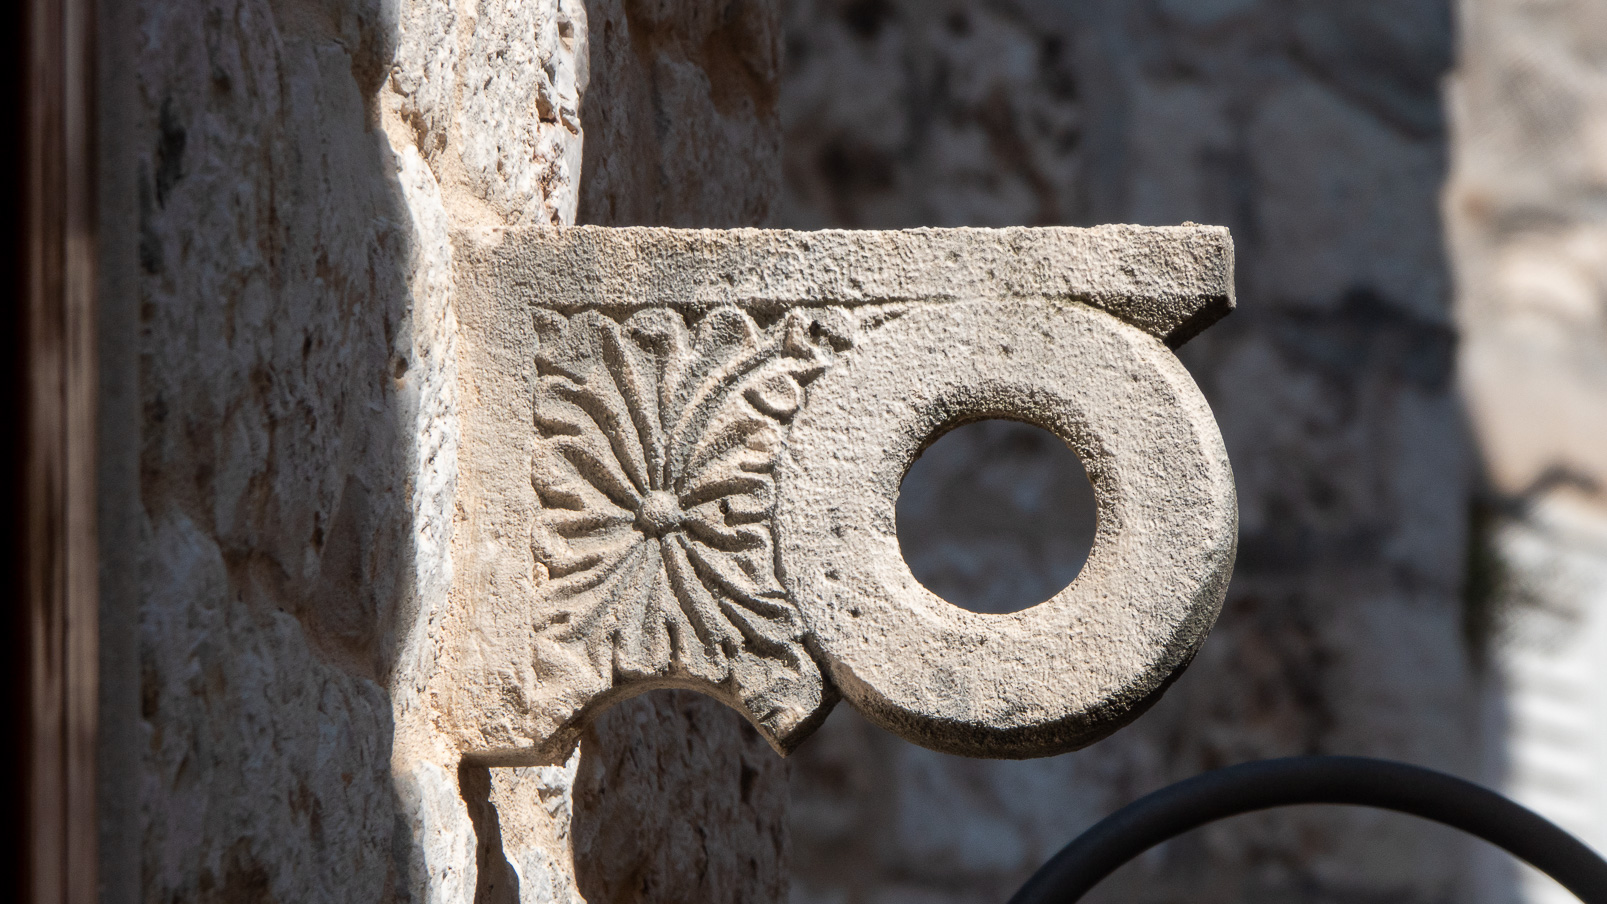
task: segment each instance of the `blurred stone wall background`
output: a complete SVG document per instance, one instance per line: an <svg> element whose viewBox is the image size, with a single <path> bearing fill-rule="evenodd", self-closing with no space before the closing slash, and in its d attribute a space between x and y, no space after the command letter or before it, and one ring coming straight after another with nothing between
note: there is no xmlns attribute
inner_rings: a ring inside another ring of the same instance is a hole
<svg viewBox="0 0 1607 904"><path fill-rule="evenodd" d="M1231 226L1239 248L1240 311L1183 352L1217 409L1237 471L1246 526L1238 574L1221 626L1167 701L1126 732L1085 752L1038 764L971 764L913 749L843 714L793 763L796 900L947 901L1000 893L1092 818L1165 781L1241 758L1311 751L1367 752L1437 765L1499 786L1601 847L1607 838L1607 488L1607 7L1593 0L1329 3L1262 0L1069 4L1026 0L938 4L795 0L788 4L783 99L786 186L778 218L794 226L1211 221ZM1388 817L1290 814L1217 827L1144 860L1104 892L1108 899L1305 900L1566 900L1556 887L1493 853ZM1021 487L1044 486L1031 432L1001 425L947 446L938 482L912 485L928 499L956 498L957 474L982 474L1020 533L1014 542L994 537L992 573L964 529L927 527L910 552L922 577L957 599L1044 595L1059 580L1032 547L1063 531Z"/></svg>
<svg viewBox="0 0 1607 904"><path fill-rule="evenodd" d="M1486 742L1507 790L1601 849L1607 849L1607 636L1607 5L1589 0L1465 0L1460 10L1460 61L1450 85L1453 165L1444 208L1458 277L1457 320L1461 335L1460 382L1487 477L1480 518L1485 533L1476 553L1485 621L1494 640ZM1564 901L1567 894L1524 868L1521 888L1528 901Z"/></svg>
<svg viewBox="0 0 1607 904"><path fill-rule="evenodd" d="M1098 817L1145 792L1218 765L1279 755L1335 751L1391 757L1481 776L1480 637L1469 637L1464 585L1478 462L1455 379L1456 333L1440 203L1451 153L1441 82L1453 63L1453 16L1447 0L1158 0L1070 3L1047 0L789 0L781 100L785 184L776 224L800 227L1208 222L1231 227L1238 252L1239 311L1183 349L1183 357L1215 408L1235 467L1242 515L1240 560L1222 619L1193 666L1155 709L1115 736L1082 752L1034 762L972 762L910 747L842 710L792 759L794 902L949 902L1002 900L1051 853ZM1439 829L1371 812L1288 811L1218 825L1178 841L1113 878L1096 896L1106 901L1449 901L1470 897L1472 846ZM997 506L1014 509L1022 549L1048 525L1010 498L1040 486L1022 429L1000 426L968 439L947 468L958 473L1016 468L1016 487L1002 477ZM951 595L1017 592L1022 555L955 568L930 563L932 589ZM907 555L953 561L958 543L930 537Z"/></svg>

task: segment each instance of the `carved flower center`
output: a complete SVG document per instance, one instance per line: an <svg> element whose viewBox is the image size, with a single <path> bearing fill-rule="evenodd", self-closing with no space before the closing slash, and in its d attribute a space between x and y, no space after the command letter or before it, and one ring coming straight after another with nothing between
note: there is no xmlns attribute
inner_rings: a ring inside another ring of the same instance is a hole
<svg viewBox="0 0 1607 904"><path fill-rule="evenodd" d="M675 495L667 491L657 490L649 493L642 501L636 513L635 526L648 536L656 537L677 529L686 517Z"/></svg>

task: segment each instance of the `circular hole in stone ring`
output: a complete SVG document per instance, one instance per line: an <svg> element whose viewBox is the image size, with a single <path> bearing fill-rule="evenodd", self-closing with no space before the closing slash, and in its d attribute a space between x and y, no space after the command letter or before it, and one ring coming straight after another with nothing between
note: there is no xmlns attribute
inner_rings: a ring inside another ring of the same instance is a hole
<svg viewBox="0 0 1607 904"><path fill-rule="evenodd" d="M916 743L952 753L1005 757L1040 756L1084 746L1126 723L1192 656L1219 611L1236 548L1237 516L1230 467L1209 407L1182 365L1158 339L1101 311L1074 302L982 300L921 307L873 332L811 386L807 403L794 421L778 471L776 538L781 575L836 686L866 716ZM1012 612L976 612L946 602L916 578L900 547L896 512L901 482L931 438L957 424L989 418L1017 420L1044 427L1077 452L1086 466L1099 512L1091 552L1076 579L1042 603Z"/></svg>
<svg viewBox="0 0 1607 904"><path fill-rule="evenodd" d="M1092 549L1097 522L1094 492L1080 458L1063 440L1040 427L1016 420L986 419L967 422L945 431L923 450L902 480L896 507L897 537L903 558L919 583L953 605L978 613L1009 613L1043 603L1073 582Z"/></svg>

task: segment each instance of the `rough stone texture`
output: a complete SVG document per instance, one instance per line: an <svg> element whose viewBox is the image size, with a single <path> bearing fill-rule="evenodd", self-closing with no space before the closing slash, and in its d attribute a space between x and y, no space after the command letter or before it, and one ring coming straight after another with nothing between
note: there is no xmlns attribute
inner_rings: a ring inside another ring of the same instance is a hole
<svg viewBox="0 0 1607 904"><path fill-rule="evenodd" d="M588 136L578 222L595 225L713 227L766 225L780 185L780 133L776 102L779 74L779 4L773 0L591 0L592 76L585 113Z"/></svg>
<svg viewBox="0 0 1607 904"><path fill-rule="evenodd" d="M765 4L709 4L700 17L608 6L591 14L576 0L184 0L130 4L128 27L103 36L132 88L108 167L129 173L130 195L109 203L108 218L137 234L137 333L140 442L106 454L138 457L140 709L139 791L140 897L149 901L578 900L574 859L591 881L612 881L609 862L586 853L636 829L627 802L654 812L667 788L710 788L683 813L691 823L730 824L749 847L692 840L619 863L635 877L678 869L696 844L710 870L703 900L779 897L785 848L773 826L780 769L737 764L737 752L766 751L753 733L704 731L725 748L665 744L693 717L652 700L666 733L600 724L586 742L598 758L512 771L458 767L456 751L429 720L425 694L440 652L434 638L452 583L459 408L452 228L573 222L579 200L580 118L592 60L587 19L627 42L597 69L610 97L647 103L663 153L634 148L627 118L586 150L623 193L661 214L753 222L767 210L776 180L732 181L724 171L775 172L774 104L742 104L750 93L775 92L774 54L741 71L729 68L739 36L775 38L775 10ZM721 168L708 168L684 141L729 129ZM609 764L656 749L663 769L652 781ZM657 43L638 54L627 38L631 16L651 18ZM670 164L701 165L709 183L686 182ZM635 172L666 175L661 189L630 182ZM649 66L637 83L621 80L632 60ZM595 775L621 775L604 802ZM657 70L653 63L680 46L691 50ZM586 843L573 852L572 818Z"/></svg>
<svg viewBox="0 0 1607 904"><path fill-rule="evenodd" d="M464 413L459 492L462 506L453 611L438 633L453 665L439 677L440 722L477 761L518 764L566 757L580 726L606 704L656 686L697 689L742 711L779 751L795 748L836 700L822 666L851 701L916 742L939 748L1019 758L1082 745L1122 724L1190 658L1220 605L1237 538L1231 477L1209 409L1162 340L1197 330L1231 308L1231 248L1224 230L1211 227L807 232L579 228L462 232L458 244ZM990 415L1042 423L1083 454L1099 491L1104 522L1086 577L1041 610L983 616L946 605L916 583L898 552L893 513L899 482L921 447L954 423Z"/></svg>
<svg viewBox="0 0 1607 904"><path fill-rule="evenodd" d="M1190 659L1214 622L1231 572L1238 531L1231 472L1209 409L1181 365L1152 338L1087 308L986 297L981 300L915 307L864 341L815 384L789 435L778 484L777 523L778 561L834 681L846 699L873 721L922 746L965 755L1025 758L1080 748L1125 724L1152 702ZM977 417L1015 418L1047 428L1080 454L1093 481L1102 525L1086 565L1074 582L1037 607L1009 614L974 613L945 602L916 580L901 553L894 514L902 480L923 447L947 427Z"/></svg>
<svg viewBox="0 0 1607 904"><path fill-rule="evenodd" d="M583 743L582 767L574 791L576 849L584 854L576 863L579 889L590 902L762 902L786 900L788 893L787 783L782 761L738 715L700 695L685 691L648 694L609 711Z"/></svg>
<svg viewBox="0 0 1607 904"><path fill-rule="evenodd" d="M1059 34L1044 32L1017 7L977 5L963 8L944 5L918 16L914 6L873 0L865 2L787 4L786 76L782 85L786 185L779 220L794 228L1041 225L1090 222L1081 138L1087 112L1079 96L1088 91L1069 70L1080 50Z"/></svg>
<svg viewBox="0 0 1607 904"><path fill-rule="evenodd" d="M906 230L864 236L860 230L791 231L742 229L691 233L658 229L535 231L509 237L512 244L486 256L491 278L511 285L500 291L519 292L528 306L548 306L565 313L598 306L622 314L652 306L673 305L700 311L719 304L751 305L763 311L795 303L855 305L914 300L946 301L1011 296L1074 300L1104 310L1176 347L1233 310L1233 257L1231 236L1222 228L1186 226L1163 229L1110 226L1096 229ZM486 233L482 240L495 245L505 241L500 233Z"/></svg>
<svg viewBox="0 0 1607 904"><path fill-rule="evenodd" d="M451 421L426 415L452 384L437 299L425 300L432 248L414 243L417 216L405 193L405 159L390 147L374 116L394 30L377 5L285 10L254 2L141 3L136 31L139 128L124 139L138 173L140 331L142 424L140 499L146 524L141 581L143 897L147 900L380 900L408 889L407 859L395 857L400 804L392 773L396 648L445 568L436 537L451 520L432 447L450 447Z"/></svg>
<svg viewBox="0 0 1607 904"><path fill-rule="evenodd" d="M775 102L779 76L779 8L776 0L594 0L588 6L592 74L582 113L588 129L577 222L602 226L665 225L720 228L765 225L779 190L780 138ZM581 758L594 757L597 769L581 769L574 792L576 861L580 876L632 877L613 888L655 888L670 902L776 900L786 895L788 866L783 814L774 807L787 801L785 764L737 714L709 698L683 691L659 691L618 704L593 723L582 740ZM661 824L667 807L681 807L687 823L704 829L660 834L663 844L645 845L641 827ZM747 864L753 872L721 866L702 875L710 877L753 877L733 886L680 882L691 864ZM701 736L741 747L741 768L734 769L730 750L685 743ZM622 792L619 781L605 789L602 776L638 777L622 787L644 789L639 793ZM656 766L651 780L642 774L645 764Z"/></svg>
<svg viewBox="0 0 1607 904"><path fill-rule="evenodd" d="M572 763L461 774L417 712L434 653L423 630L445 602L454 497L451 228L578 220L603 224L870 226L1208 221L1233 227L1244 308L1184 354L1217 411L1237 471L1245 529L1238 574L1220 628L1162 707L1116 738L1076 756L1026 763L965 762L905 746L846 714L832 719L798 764L792 825L802 900L997 899L1078 828L1139 792L1219 762L1308 749L1364 751L1471 769L1468 660L1456 637L1468 452L1447 384L1450 349L1437 202L1446 150L1436 89L1452 41L1443 0L1148 0L1141 2L794 0L786 13L788 75L776 86L782 22L775 3L248 0L144 1L102 37L125 55L129 122L108 153L134 187L121 201L136 253L141 441L125 444L139 473L142 896L154 900L490 899L563 900L577 889L601 900L682 888L689 899L772 900L783 895L787 843L778 833L783 765L731 711L678 691L629 700L594 724ZM1600 562L1598 531L1556 528L1555 506L1599 521L1599 380L1600 9L1594 3L1467 0L1450 217L1458 262L1466 388L1497 491L1548 487L1535 512L1500 526L1492 540L1514 572L1557 573L1556 562ZM1142 900L1180 888L1196 900L1452 898L1461 849L1448 837L1386 816L1290 814L1215 828L1136 866L1108 893ZM668 800L690 815L670 844L644 845ZM1018 576L975 572L969 585L1008 588ZM1587 636L1567 604L1559 636ZM696 812L731 832L698 836Z"/></svg>
<svg viewBox="0 0 1607 904"><path fill-rule="evenodd" d="M794 899L802 901L1001 901L1045 858L1098 816L1150 789L1226 762L1309 751L1374 753L1476 775L1478 694L1463 630L1462 592L1473 465L1452 379L1453 346L1438 196L1445 174L1446 141L1437 82L1451 61L1450 13L1444 0L1356 2L1245 0L1062 3L998 0L920 4L886 0L795 0L786 7L787 56L781 96L786 184L777 225L874 227L1196 221L1230 226L1236 245L1240 309L1181 354L1214 408L1235 470L1241 514L1240 558L1220 622L1187 672L1152 711L1110 739L1071 756L1019 763L967 762L907 746L841 710L793 759ZM1445 900L1461 896L1468 847L1452 835L1399 818L1356 812L1302 811L1252 817L1207 829L1126 870L1098 892L1102 900Z"/></svg>

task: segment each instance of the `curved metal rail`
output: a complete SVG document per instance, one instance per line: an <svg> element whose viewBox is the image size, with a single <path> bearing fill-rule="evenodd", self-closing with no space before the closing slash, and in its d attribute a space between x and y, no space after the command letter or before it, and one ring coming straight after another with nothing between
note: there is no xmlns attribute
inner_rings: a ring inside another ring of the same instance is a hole
<svg viewBox="0 0 1607 904"><path fill-rule="evenodd" d="M1265 809L1300 804L1339 804L1385 809L1429 819L1472 834L1511 853L1553 878L1587 904L1607 904L1607 863L1587 845L1539 815L1486 788L1434 770L1391 761L1349 756L1308 756L1252 762L1209 772L1149 794L1096 824L1051 858L1010 900L1009 904L1071 904L1119 867L1161 842L1219 819Z"/></svg>

